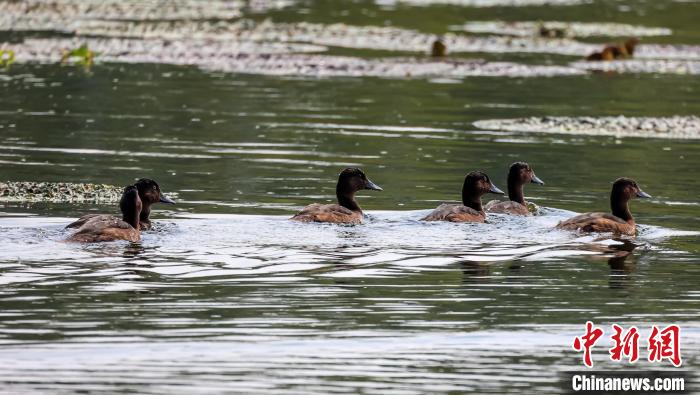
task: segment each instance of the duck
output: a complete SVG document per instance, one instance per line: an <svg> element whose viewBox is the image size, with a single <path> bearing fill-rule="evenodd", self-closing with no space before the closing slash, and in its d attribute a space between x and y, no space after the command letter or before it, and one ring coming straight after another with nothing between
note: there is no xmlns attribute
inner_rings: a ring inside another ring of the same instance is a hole
<svg viewBox="0 0 700 395"><path fill-rule="evenodd" d="M610 204L612 213L607 213L595 212L582 214L560 222L555 227L559 229L583 232L591 232L612 233L620 235L636 236L636 223L629 209L629 201L633 198L637 197L642 198L652 198L649 194L643 191L633 179L623 177L616 180L613 184L610 196Z"/></svg>
<svg viewBox="0 0 700 395"><path fill-rule="evenodd" d="M507 178L507 186L509 201L503 201L493 200L487 203L484 210L489 213L500 213L526 216L531 215L527 203L524 199L523 190L523 186L528 183L534 183L540 185L546 184L535 175L534 171L528 163L524 162L515 162L510 166Z"/></svg>
<svg viewBox="0 0 700 395"><path fill-rule="evenodd" d="M587 56L586 60L591 61L608 61L620 59L631 58L634 56L635 49L640 40L636 38L630 38L623 43L608 45L600 52L595 52Z"/></svg>
<svg viewBox="0 0 700 395"><path fill-rule="evenodd" d="M447 47L442 37L438 37L432 44L431 49L431 56L434 58L443 58L447 56Z"/></svg>
<svg viewBox="0 0 700 395"><path fill-rule="evenodd" d="M139 196L138 189L134 184L125 188L120 201L120 209L122 213L122 219L113 216L103 215L95 215L88 219L79 227L77 231L68 238L67 241L83 243L106 242L120 240L124 240L132 242L136 242L140 241L140 225L139 216L142 209L142 201Z"/></svg>
<svg viewBox="0 0 700 395"><path fill-rule="evenodd" d="M307 206L291 218L291 220L302 222L312 222L346 224L361 224L364 216L362 210L356 200L354 195L361 190L369 190L382 191L383 189L369 179L361 169L357 168L346 168L339 175L336 187L336 193L338 204L323 204L315 203Z"/></svg>
<svg viewBox="0 0 700 395"><path fill-rule="evenodd" d="M134 185L137 189L141 201L142 207L139 221L141 230L152 230L152 223L149 217L152 205L156 203L175 204L177 203L163 194L157 182L148 178L142 178L137 180ZM74 222L66 226L66 228L79 228L88 221L96 217L106 217L103 219L107 220L116 218L110 215L98 214L88 214L81 217Z"/></svg>
<svg viewBox="0 0 700 395"><path fill-rule="evenodd" d="M424 221L438 221L461 222L485 222L486 215L482 207L481 198L486 193L504 194L504 192L495 186L486 174L480 171L472 171L465 176L462 191L462 204L449 204L445 203L440 205L428 215L421 220Z"/></svg>
<svg viewBox="0 0 700 395"><path fill-rule="evenodd" d="M143 230L152 230L152 224L149 218L150 214L151 206L156 203L161 203L175 205L176 202L163 194L157 182L151 179L145 178L141 178L134 184L138 190L139 196L142 202L142 209L140 215L140 225Z"/></svg>

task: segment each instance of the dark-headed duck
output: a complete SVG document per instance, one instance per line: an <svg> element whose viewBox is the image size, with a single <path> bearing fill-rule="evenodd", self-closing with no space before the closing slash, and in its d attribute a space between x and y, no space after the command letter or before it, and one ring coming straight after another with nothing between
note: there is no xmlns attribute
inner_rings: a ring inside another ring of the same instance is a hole
<svg viewBox="0 0 700 395"><path fill-rule="evenodd" d="M140 215L140 230L149 230L153 227L149 217L151 209L151 205L157 203L175 204L175 201L165 196L162 192L159 186L154 180L146 178L140 178L134 185L137 189L141 201L142 207ZM115 218L110 215L96 214L89 214L81 217L74 222L66 226L66 228L78 228L82 226L88 221L96 217L104 217Z"/></svg>
<svg viewBox="0 0 700 395"><path fill-rule="evenodd" d="M443 58L447 56L447 47L442 37L438 37L433 43L431 47L431 56L435 58Z"/></svg>
<svg viewBox="0 0 700 395"><path fill-rule="evenodd" d="M530 165L524 162L515 162L510 167L507 179L507 184L509 201L503 201L493 200L487 203L485 207L486 212L493 213L499 213L521 215L530 215L527 202L524 199L523 186L528 183L532 183L544 185L544 182L536 176Z"/></svg>
<svg viewBox="0 0 700 395"><path fill-rule="evenodd" d="M633 58L636 47L639 42L638 38L631 38L622 43L605 46L601 52L594 52L585 58L589 61L608 61L620 59Z"/></svg>
<svg viewBox="0 0 700 395"><path fill-rule="evenodd" d="M120 201L120 209L123 215L121 219L113 216L103 215L95 215L85 221L74 234L69 237L66 241L88 243L121 240L136 242L140 240L140 235L139 216L142 209L142 202L139 196L138 189L133 185L125 188L124 192Z"/></svg>
<svg viewBox="0 0 700 395"><path fill-rule="evenodd" d="M610 203L612 214L604 213L588 213L582 214L561 222L556 227L560 229L587 232L608 232L632 236L636 235L636 224L628 205L629 200L635 197L646 198L651 198L651 196L640 189L636 182L628 178L619 178L614 182L610 197Z"/></svg>
<svg viewBox="0 0 700 395"><path fill-rule="evenodd" d="M462 204L442 204L422 220L427 221L473 222L485 222L486 215L482 208L481 199L482 195L488 193L505 194L493 184L485 173L478 171L473 171L466 175L462 190Z"/></svg>
<svg viewBox="0 0 700 395"><path fill-rule="evenodd" d="M336 189L336 195L338 200L338 204L323 204L315 203L307 206L290 219L302 222L316 222L335 223L358 224L362 223L363 213L355 198L356 192L367 189L372 190L382 191L382 188L375 184L367 178L363 171L357 168L347 168L340 173Z"/></svg>
<svg viewBox="0 0 700 395"><path fill-rule="evenodd" d="M142 208L140 216L140 225L142 230L149 230L152 228L152 224L149 218L151 205L156 203L175 204L175 201L174 201L163 194L158 184L153 179L141 178L134 184L138 190L139 196L142 201L143 208Z"/></svg>

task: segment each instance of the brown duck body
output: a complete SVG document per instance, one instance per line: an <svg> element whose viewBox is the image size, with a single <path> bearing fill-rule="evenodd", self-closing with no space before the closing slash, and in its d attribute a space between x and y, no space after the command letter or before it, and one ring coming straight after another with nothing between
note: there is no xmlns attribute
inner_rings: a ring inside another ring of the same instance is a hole
<svg viewBox="0 0 700 395"><path fill-rule="evenodd" d="M88 243L122 240L136 242L140 240L140 232L128 223L123 220L113 216L105 215L93 215L84 220L78 227L78 230L68 238L68 241ZM81 222L86 216L75 222Z"/></svg>
<svg viewBox="0 0 700 395"><path fill-rule="evenodd" d="M527 216L531 215L531 213L526 205L513 201L502 201L492 200L486 204L485 208L486 212L493 213L497 213L517 215Z"/></svg>
<svg viewBox="0 0 700 395"><path fill-rule="evenodd" d="M462 204L442 204L421 220L426 221L470 222L485 223L486 215L482 208L481 201L481 196L487 193L498 193L502 194L503 192L493 185L488 177L484 172L474 171L466 175L462 189Z"/></svg>
<svg viewBox="0 0 700 395"><path fill-rule="evenodd" d="M342 206L338 204L323 204L315 203L307 206L298 213L292 217L292 220L303 222L320 222L337 223L358 224L362 223L363 218L363 214L361 210L354 211Z"/></svg>
<svg viewBox="0 0 700 395"><path fill-rule="evenodd" d="M355 168L349 168L341 171L336 188L336 194L339 204L322 204L316 203L308 205L290 219L301 222L314 222L344 224L361 224L364 216L362 211L355 198L355 192L366 189L382 191L382 188L378 186L368 179L362 170Z"/></svg>
<svg viewBox="0 0 700 395"><path fill-rule="evenodd" d="M544 185L544 182L536 176L530 165L524 162L515 162L510 166L507 178L509 201L501 201L493 200L487 203L485 207L485 212L527 216L531 215L527 203L524 199L524 195L523 188L525 184L531 183Z"/></svg>
<svg viewBox="0 0 700 395"><path fill-rule="evenodd" d="M100 218L104 221L112 219L120 220L119 218L111 215L101 214L88 214L81 217L77 220L73 222L66 226L66 228L78 228L86 224L87 222L95 220L96 218ZM139 223L139 228L142 230L152 230L152 221L148 218L140 218Z"/></svg>
<svg viewBox="0 0 700 395"><path fill-rule="evenodd" d="M135 242L140 240L140 236L139 215L141 210L142 204L136 187L132 185L125 188L120 203L120 209L123 215L122 219L108 215L88 215L69 225L71 227L78 227L78 230L66 240L70 242L80 242L85 243L114 241L119 240L123 240Z"/></svg>
<svg viewBox="0 0 700 395"><path fill-rule="evenodd" d="M561 222L556 227L560 229L585 232L592 232L611 233L634 236L636 233L636 224L633 218L627 221L612 214L599 212L594 213L588 213L582 214Z"/></svg>
<svg viewBox="0 0 700 395"><path fill-rule="evenodd" d="M612 213L605 213L595 212L582 214L561 222L555 226L559 229L584 232L593 232L610 233L633 236L636 235L636 223L629 209L629 200L635 197L650 198L651 196L641 190L635 181L627 178L620 178L614 182L610 196L610 204Z"/></svg>
<svg viewBox="0 0 700 395"><path fill-rule="evenodd" d="M461 222L476 222L481 223L485 222L486 215L483 211L479 211L467 206L456 204L448 204L444 203L439 206L428 215L421 220L426 221L438 221Z"/></svg>
<svg viewBox="0 0 700 395"><path fill-rule="evenodd" d="M595 52L587 56L586 60L591 61L610 61L620 59L632 58L639 40L635 38L631 38L623 43L605 46L601 52Z"/></svg>

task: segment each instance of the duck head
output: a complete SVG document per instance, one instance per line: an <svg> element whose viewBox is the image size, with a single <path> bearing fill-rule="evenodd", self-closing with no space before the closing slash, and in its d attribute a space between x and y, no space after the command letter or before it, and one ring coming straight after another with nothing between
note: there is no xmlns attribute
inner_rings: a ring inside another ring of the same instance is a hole
<svg viewBox="0 0 700 395"><path fill-rule="evenodd" d="M631 38L626 41L625 41L623 45L625 49L626 54L629 58L634 56L635 49L639 42L639 38Z"/></svg>
<svg viewBox="0 0 700 395"><path fill-rule="evenodd" d="M355 193L361 190L375 190L380 191L384 190L370 180L360 168L346 168L340 173L336 189L336 193L339 203L343 206L354 211L360 210L359 206L354 198Z"/></svg>
<svg viewBox="0 0 700 395"><path fill-rule="evenodd" d="M634 180L622 177L616 180L613 184L610 198L610 202L613 215L628 221L633 219L628 206L628 201L636 197L643 198L651 198L651 196L642 190Z"/></svg>
<svg viewBox="0 0 700 395"><path fill-rule="evenodd" d="M612 195L625 198L625 200L629 200L635 197L646 198L651 198L651 196L642 190L634 180L627 178L622 177L616 180L613 184L612 191Z"/></svg>
<svg viewBox="0 0 700 395"><path fill-rule="evenodd" d="M481 206L481 196L487 193L504 194L504 192L495 186L487 175L480 171L472 171L465 176L462 192L462 200L464 205L472 208L482 213L483 210Z"/></svg>
<svg viewBox="0 0 700 395"><path fill-rule="evenodd" d="M138 190L139 194L141 198L144 203L150 206L151 204L158 203L175 204L175 201L165 196L162 192L158 184L154 180L146 178L140 178L135 184Z"/></svg>
<svg viewBox="0 0 700 395"><path fill-rule="evenodd" d="M139 219L142 208L142 201L139 195L139 192L136 186L132 185L125 188L120 201L120 209L123 215L122 219L129 224L135 229L139 230Z"/></svg>
<svg viewBox="0 0 700 395"><path fill-rule="evenodd" d="M143 206L140 217L142 222L147 222L150 214L150 205L157 203L175 204L175 201L174 201L163 194L158 184L154 180L146 178L140 178L135 184L142 202Z"/></svg>
<svg viewBox="0 0 700 395"><path fill-rule="evenodd" d="M507 178L509 200L525 205L523 190L524 184L533 183L540 185L544 185L544 182L535 175L534 171L528 163L524 162L515 162L510 167Z"/></svg>
<svg viewBox="0 0 700 395"><path fill-rule="evenodd" d="M511 182L522 185L529 183L533 183L541 185L546 184L536 176L534 171L528 163L524 162L514 162L510 167L508 175L508 181L509 185Z"/></svg>

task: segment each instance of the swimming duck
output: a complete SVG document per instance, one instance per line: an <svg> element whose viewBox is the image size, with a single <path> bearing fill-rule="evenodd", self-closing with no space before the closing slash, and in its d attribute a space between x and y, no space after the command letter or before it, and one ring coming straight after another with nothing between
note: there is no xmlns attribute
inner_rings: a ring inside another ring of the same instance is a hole
<svg viewBox="0 0 700 395"><path fill-rule="evenodd" d="M437 58L442 58L447 56L447 47L442 37L438 37L433 43L431 49L431 56Z"/></svg>
<svg viewBox="0 0 700 395"><path fill-rule="evenodd" d="M531 215L527 203L524 199L523 190L523 186L528 183L532 183L544 185L544 182L536 176L530 165L524 162L515 162L510 167L507 179L507 185L509 201L503 201L493 200L487 203L485 207L486 212L493 213L499 213L521 215Z"/></svg>
<svg viewBox="0 0 700 395"><path fill-rule="evenodd" d="M69 237L66 241L88 243L121 240L136 242L140 240L140 235L139 216L142 209L142 203L136 185L126 187L120 201L120 209L123 215L121 219L113 216L103 215L95 215L85 221L74 234Z"/></svg>
<svg viewBox="0 0 700 395"><path fill-rule="evenodd" d="M426 221L474 222L485 222L486 215L482 208L481 200L481 196L487 193L505 194L493 184L485 173L478 171L473 171L466 175L463 185L462 192L462 204L443 204L439 206L427 216L421 220Z"/></svg>
<svg viewBox="0 0 700 395"><path fill-rule="evenodd" d="M608 45L600 52L594 52L585 59L591 61L609 61L618 59L633 58L636 46L640 41L636 38L631 38L620 44Z"/></svg>
<svg viewBox="0 0 700 395"><path fill-rule="evenodd" d="M636 224L628 205L629 200L635 197L646 198L652 198L649 194L641 190L634 180L627 178L619 178L613 184L610 199L610 203L612 214L604 213L588 213L582 214L561 222L556 226L558 229L571 230L576 230L584 232L609 232L618 234L635 236L636 232Z"/></svg>
<svg viewBox="0 0 700 395"><path fill-rule="evenodd" d="M362 223L363 213L355 198L356 192L367 189L372 190L382 191L383 189L368 179L362 170L358 168L347 168L342 171L339 176L336 188L336 195L338 200L338 204L323 204L315 203L307 206L290 219L302 222L316 222L335 223L358 224Z"/></svg>
<svg viewBox="0 0 700 395"><path fill-rule="evenodd" d="M140 216L140 225L142 230L149 230L152 228L152 224L149 218L151 205L157 203L176 204L176 202L164 195L159 186L154 180L146 178L140 178L135 184L142 202L142 208Z"/></svg>
<svg viewBox="0 0 700 395"><path fill-rule="evenodd" d="M151 205L157 203L175 204L175 201L163 195L158 184L154 180L146 178L141 178L133 185L137 188L142 207L140 214L140 230L149 230L152 228L152 224L149 218ZM88 221L96 217L105 217L104 220L116 218L110 215L98 214L89 214L81 217L74 222L66 226L66 228L78 228L85 224Z"/></svg>

